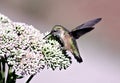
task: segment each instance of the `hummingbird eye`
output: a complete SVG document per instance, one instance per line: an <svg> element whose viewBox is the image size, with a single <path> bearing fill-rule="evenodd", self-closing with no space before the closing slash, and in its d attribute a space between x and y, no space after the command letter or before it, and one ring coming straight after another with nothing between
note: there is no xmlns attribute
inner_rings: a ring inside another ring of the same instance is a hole
<svg viewBox="0 0 120 83"><path fill-rule="evenodd" d="M57 30L53 30L52 32L57 32Z"/></svg>

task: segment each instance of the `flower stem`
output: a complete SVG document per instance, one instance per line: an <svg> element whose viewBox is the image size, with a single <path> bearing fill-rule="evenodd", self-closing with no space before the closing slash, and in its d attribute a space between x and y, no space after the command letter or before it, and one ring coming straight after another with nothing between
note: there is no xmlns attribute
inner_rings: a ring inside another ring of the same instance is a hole
<svg viewBox="0 0 120 83"><path fill-rule="evenodd" d="M27 83L28 83L32 80L31 79L36 75L34 74L30 76L26 82Z"/></svg>
<svg viewBox="0 0 120 83"><path fill-rule="evenodd" d="M0 83L3 82L1 83L5 83L5 60L2 56L0 59Z"/></svg>

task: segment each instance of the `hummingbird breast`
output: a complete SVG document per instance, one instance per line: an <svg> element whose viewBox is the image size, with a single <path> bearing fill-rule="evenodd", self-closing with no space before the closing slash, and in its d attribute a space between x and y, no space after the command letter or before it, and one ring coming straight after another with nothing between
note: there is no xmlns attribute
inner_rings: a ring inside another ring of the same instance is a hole
<svg viewBox="0 0 120 83"><path fill-rule="evenodd" d="M67 33L65 33L62 35L61 36L64 42L64 45L65 49L66 49L72 52L71 46L71 42L72 38L71 40L72 37Z"/></svg>

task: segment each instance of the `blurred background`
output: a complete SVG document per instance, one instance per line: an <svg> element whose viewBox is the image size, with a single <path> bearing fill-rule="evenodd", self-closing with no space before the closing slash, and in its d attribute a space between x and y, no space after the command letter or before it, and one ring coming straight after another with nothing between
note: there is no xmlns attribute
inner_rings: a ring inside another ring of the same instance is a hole
<svg viewBox="0 0 120 83"><path fill-rule="evenodd" d="M34 77L31 82L32 83L36 82L37 83L120 83L120 4L119 6L120 2L119 0L0 0L0 13L1 13L7 16L13 21L27 23L27 24L32 25L38 29L43 33L47 32L45 31L50 31L53 26L57 24L63 25L65 27L70 30L83 23L91 19L98 18L96 17L101 17L103 18L101 22L97 24L95 29L89 33L83 36L78 40L77 39L79 50L84 61L84 62L80 64L78 63L73 59L73 64L66 70L59 71L59 70L54 71L45 69ZM25 79L19 80L18 79L17 83L24 83L27 78L23 78Z"/></svg>

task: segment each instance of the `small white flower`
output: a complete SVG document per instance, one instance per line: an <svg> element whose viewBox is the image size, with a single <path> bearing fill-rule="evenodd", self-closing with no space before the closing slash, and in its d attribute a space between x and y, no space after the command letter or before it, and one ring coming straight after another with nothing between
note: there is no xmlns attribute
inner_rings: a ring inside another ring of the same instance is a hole
<svg viewBox="0 0 120 83"><path fill-rule="evenodd" d="M2 14L0 14L0 23L6 23L11 22L11 20L7 18L7 17Z"/></svg>

